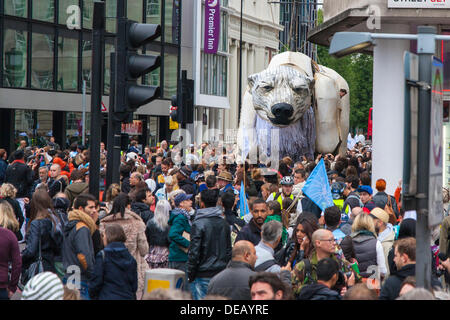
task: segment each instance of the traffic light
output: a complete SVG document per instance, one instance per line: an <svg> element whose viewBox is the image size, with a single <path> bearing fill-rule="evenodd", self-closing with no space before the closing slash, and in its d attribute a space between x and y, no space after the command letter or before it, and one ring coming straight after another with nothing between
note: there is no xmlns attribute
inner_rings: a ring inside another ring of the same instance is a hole
<svg viewBox="0 0 450 320"><path fill-rule="evenodd" d="M116 63L116 89L115 116L117 120L128 123L132 121L132 115L139 107L148 103L160 97L160 88L157 86L147 86L137 84L137 79L142 76L158 68L161 64L161 60L160 56L154 55L141 55L137 53L137 50L152 42L161 35L161 29L159 24L143 24L132 21L125 18L119 18L118 23L118 29L116 47L117 56Z"/></svg>
<svg viewBox="0 0 450 320"><path fill-rule="evenodd" d="M169 112L170 117L169 122L169 129L171 130L175 130L179 128L178 117L179 113L178 112L178 102L177 95L173 95L171 99L171 104Z"/></svg>
<svg viewBox="0 0 450 320"><path fill-rule="evenodd" d="M186 71L182 71L182 115L183 123L193 123L194 119L194 80L187 79Z"/></svg>

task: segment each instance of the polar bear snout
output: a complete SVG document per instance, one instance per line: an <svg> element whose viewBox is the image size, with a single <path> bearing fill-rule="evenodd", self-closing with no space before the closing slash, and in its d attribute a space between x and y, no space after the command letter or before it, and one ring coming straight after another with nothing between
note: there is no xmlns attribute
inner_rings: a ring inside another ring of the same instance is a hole
<svg viewBox="0 0 450 320"><path fill-rule="evenodd" d="M270 121L275 124L282 125L286 125L290 124L290 119L292 116L294 112L293 106L287 103L277 103L271 107L271 110L272 114L276 117L272 118L269 118Z"/></svg>

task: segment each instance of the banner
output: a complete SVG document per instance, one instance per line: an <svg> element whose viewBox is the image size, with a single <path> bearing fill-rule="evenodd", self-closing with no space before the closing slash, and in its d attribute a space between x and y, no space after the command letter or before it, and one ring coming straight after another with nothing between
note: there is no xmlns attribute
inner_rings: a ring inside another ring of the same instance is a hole
<svg viewBox="0 0 450 320"><path fill-rule="evenodd" d="M323 159L322 158L311 173L302 189L303 194L307 195L322 211L329 207L334 206L333 200L326 170Z"/></svg>
<svg viewBox="0 0 450 320"><path fill-rule="evenodd" d="M205 25L204 36L204 52L208 54L216 54L218 50L220 34L220 0L205 0L205 20L204 27Z"/></svg>
<svg viewBox="0 0 450 320"><path fill-rule="evenodd" d="M142 135L143 133L143 122L140 120L133 120L133 123L126 123L128 124L122 123L121 132L122 134L137 135Z"/></svg>

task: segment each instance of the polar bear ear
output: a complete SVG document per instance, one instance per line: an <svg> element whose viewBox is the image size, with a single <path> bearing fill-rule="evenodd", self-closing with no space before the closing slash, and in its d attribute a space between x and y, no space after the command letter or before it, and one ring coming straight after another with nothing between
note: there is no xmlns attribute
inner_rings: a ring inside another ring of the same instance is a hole
<svg viewBox="0 0 450 320"><path fill-rule="evenodd" d="M248 86L252 88L258 77L258 74L252 74L254 75L250 75L248 78Z"/></svg>

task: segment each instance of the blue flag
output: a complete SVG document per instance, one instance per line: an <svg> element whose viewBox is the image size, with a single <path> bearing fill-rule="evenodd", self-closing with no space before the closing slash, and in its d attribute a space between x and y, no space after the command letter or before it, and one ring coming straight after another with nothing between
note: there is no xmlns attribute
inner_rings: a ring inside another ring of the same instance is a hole
<svg viewBox="0 0 450 320"><path fill-rule="evenodd" d="M243 181L241 181L241 185L239 194L239 198L240 216L241 218L245 215L249 213L249 209L246 196L245 193Z"/></svg>
<svg viewBox="0 0 450 320"><path fill-rule="evenodd" d="M321 159L309 176L302 190L302 192L308 196L322 211L329 207L334 206L334 204L328 179L323 159Z"/></svg>

